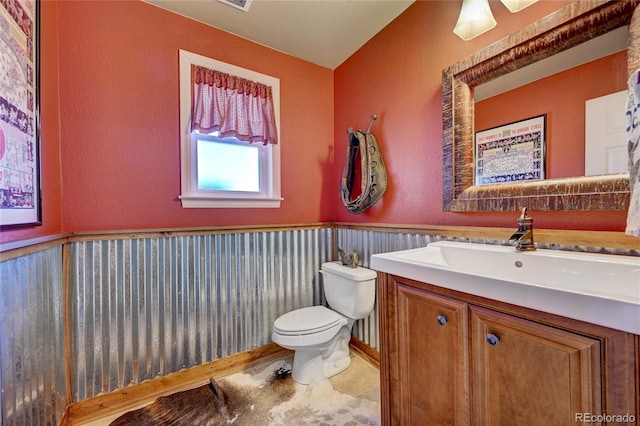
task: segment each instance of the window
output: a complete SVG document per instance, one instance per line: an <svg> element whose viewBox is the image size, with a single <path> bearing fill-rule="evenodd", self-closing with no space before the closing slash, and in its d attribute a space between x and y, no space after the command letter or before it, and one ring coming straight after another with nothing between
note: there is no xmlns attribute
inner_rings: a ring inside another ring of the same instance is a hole
<svg viewBox="0 0 640 426"><path fill-rule="evenodd" d="M192 65L202 67L269 86L272 92L275 121L275 128L279 130L279 79L181 50L180 55L180 119L181 141L181 201L184 208L233 208L237 207L258 208L276 208L280 206L280 145L276 143L248 142L234 137L220 137L217 131L206 132L198 129L192 130Z"/></svg>

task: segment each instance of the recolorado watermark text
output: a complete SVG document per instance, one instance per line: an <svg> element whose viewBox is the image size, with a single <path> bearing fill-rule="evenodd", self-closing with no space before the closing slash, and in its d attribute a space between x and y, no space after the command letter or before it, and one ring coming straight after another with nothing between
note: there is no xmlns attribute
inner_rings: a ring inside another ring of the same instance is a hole
<svg viewBox="0 0 640 426"><path fill-rule="evenodd" d="M575 422L588 423L607 423L611 422L622 423L633 423L637 420L635 414L628 413L622 414L610 414L604 413L600 414L590 413L575 413Z"/></svg>

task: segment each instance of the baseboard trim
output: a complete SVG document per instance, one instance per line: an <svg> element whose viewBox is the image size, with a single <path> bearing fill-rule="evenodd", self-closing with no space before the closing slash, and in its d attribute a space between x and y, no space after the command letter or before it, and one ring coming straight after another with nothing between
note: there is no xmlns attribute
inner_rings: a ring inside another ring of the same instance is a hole
<svg viewBox="0 0 640 426"><path fill-rule="evenodd" d="M370 346L352 335L350 342L350 347L352 351L353 351L373 365L379 369L380 367L380 352Z"/></svg>

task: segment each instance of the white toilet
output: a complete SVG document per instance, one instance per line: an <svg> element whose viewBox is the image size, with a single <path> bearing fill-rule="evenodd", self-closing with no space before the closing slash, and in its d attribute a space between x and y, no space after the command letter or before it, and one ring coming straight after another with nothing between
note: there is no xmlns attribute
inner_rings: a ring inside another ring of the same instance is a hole
<svg viewBox="0 0 640 426"><path fill-rule="evenodd" d="M375 286L376 272L367 268L345 266L338 262L322 263L321 271L323 278L325 298L332 310L324 306L315 306L299 309L285 314L276 319L273 326L272 340L280 346L295 351L292 369L292 377L294 381L304 384L331 377L345 370L350 364L349 345L351 330L355 320L367 317L373 309L375 301Z"/></svg>

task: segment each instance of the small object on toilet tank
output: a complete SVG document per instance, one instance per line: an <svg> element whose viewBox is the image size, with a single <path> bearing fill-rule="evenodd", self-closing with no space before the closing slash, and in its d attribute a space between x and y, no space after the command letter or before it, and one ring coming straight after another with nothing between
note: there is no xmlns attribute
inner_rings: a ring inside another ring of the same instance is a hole
<svg viewBox="0 0 640 426"><path fill-rule="evenodd" d="M358 265L358 256L357 252L347 252L344 250L340 248L338 248L339 260L341 261L342 265L349 266L355 269Z"/></svg>

